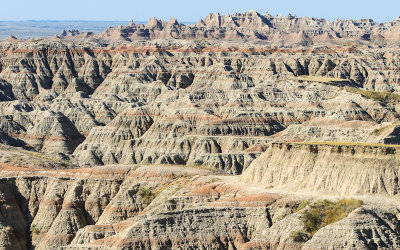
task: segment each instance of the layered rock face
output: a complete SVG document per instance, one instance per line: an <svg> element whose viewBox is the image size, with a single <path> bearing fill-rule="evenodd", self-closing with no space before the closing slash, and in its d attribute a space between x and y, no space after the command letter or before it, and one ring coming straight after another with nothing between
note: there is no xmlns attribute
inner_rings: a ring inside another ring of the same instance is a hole
<svg viewBox="0 0 400 250"><path fill-rule="evenodd" d="M306 143L273 143L261 156L257 158L243 174L242 179L246 182L254 184L262 184L268 187L279 188L279 190L292 190L296 189L310 192L319 191L336 194L348 195L375 194L396 195L399 191L398 172L399 174L399 147L395 146L387 146L368 144L350 145L352 144Z"/></svg>
<svg viewBox="0 0 400 250"><path fill-rule="evenodd" d="M349 51L336 48L274 49L261 45L251 49L248 43L217 41L196 43L192 41L150 41L105 48L68 42L3 42L0 59L1 69L2 95L0 125L3 141L13 145L22 145L64 160L70 160L80 165L92 166L106 164L172 164L201 165L221 169L230 174L240 174L259 155L266 144L275 140L306 140L310 139L356 141L366 138L372 142L397 143L397 136L389 133L374 135L373 131L387 125L378 125L384 122L391 126L399 117L397 99L379 100L347 89L382 91L397 91L399 87L399 78L394 68L398 67L398 51L394 49L380 49ZM362 129L358 127L357 122L345 122L357 120L369 125ZM283 134L276 134L287 129ZM328 129L324 124L330 124Z"/></svg>
<svg viewBox="0 0 400 250"><path fill-rule="evenodd" d="M352 21L340 20L332 22L321 19L271 16L252 12L225 16L211 14L196 25L184 25L173 19L168 23L153 18L147 24L110 28L101 34L65 32L59 37L37 41L7 40L0 44L0 248L9 249L338 249L400 248L399 205L396 198L399 192L399 146L383 144L400 144L399 126L400 110L400 54L398 49L399 19L383 25L369 20ZM352 196L365 200L326 224L319 216L314 222L318 227L311 230L307 219L320 199L348 198Z"/></svg>
<svg viewBox="0 0 400 250"><path fill-rule="evenodd" d="M322 228L308 242L297 242L289 235L303 227L302 215L307 209L297 209L303 198L290 195L277 195L247 183L242 183L239 177L215 175L208 170L167 166L112 166L70 170L54 170L26 167L18 167L2 163L0 184L2 211L0 219L0 243L6 249L127 249L165 249L186 248L209 249L238 249L301 248L305 249L342 248L352 244L357 248L376 246L387 248L399 246L398 220L393 213L394 204L385 209L379 208L375 205L366 205L356 210L343 220Z"/></svg>
<svg viewBox="0 0 400 250"><path fill-rule="evenodd" d="M251 164L242 177L225 175L202 168L180 167L167 165L149 166L118 165L75 169L53 169L28 166L32 159L22 158L21 166L16 166L0 157L0 201L1 205L0 224L0 240L2 248L9 249L173 249L179 248L192 249L323 249L349 248L355 249L400 247L399 222L396 198L389 197L399 191L396 175L398 159L396 151L392 147L378 148L363 146L342 146L342 152L337 152L325 145L310 151L308 145L275 144ZM318 199L317 196L304 195L304 190L311 190L324 193L336 191L342 197L347 194L369 194L367 203L335 223L320 228L310 239L299 241L290 235L304 227L304 215L310 208L299 205L307 199ZM294 154L299 154L307 165L298 163L295 169L290 161L294 161ZM2 148L15 158L24 152L8 147ZM357 161L373 172L358 174ZM287 168L271 171L273 161ZM269 163L264 160L271 150L275 152ZM350 164L342 167L338 153ZM323 168L322 163L328 157L331 168ZM331 185L339 179L344 180L343 185ZM275 192L278 184L281 195ZM313 181L304 184L307 178ZM292 146L289 153L286 146ZM379 160L382 164L373 166ZM296 177L284 173L294 173ZM309 171L307 176L302 174ZM349 149L355 150L354 154ZM352 179L352 183L346 181Z"/></svg>
<svg viewBox="0 0 400 250"><path fill-rule="evenodd" d="M217 13L209 14L206 18L202 19L195 25L185 25L172 18L167 22L152 17L146 24L136 24L133 22L126 26L119 26L114 28L110 28L98 35L91 33L85 32L81 34L77 30L66 31L53 39L89 39L95 41L129 41L149 39L216 39L239 40L245 39L252 40L262 40L279 46L286 45L308 45L318 43L328 43L336 41L353 40L370 42L380 44L395 44L400 42L398 36L400 33L400 18L386 23L377 23L370 19L352 20L342 20L330 21L323 19L304 17L299 17L291 15L284 17L278 16L274 17L267 13L263 15L254 11L250 11L246 13L239 13L224 15Z"/></svg>
<svg viewBox="0 0 400 250"><path fill-rule="evenodd" d="M288 213L292 210L276 203L281 197L277 195L267 194L251 195L239 187L223 182L216 176L210 176L210 171L169 167L141 167L136 169L120 166L91 169L49 171L25 168L16 168L9 165L2 165L1 189L4 212L1 219L2 227L2 244L8 249L27 249L30 243L36 249L58 249L69 245L68 249L102 248L109 249L133 248L137 249L174 248L181 246L193 248L218 248L239 247L252 239L261 229L272 225L272 211L283 210L278 213ZM151 191L155 196L151 198L141 194L142 187Z"/></svg>

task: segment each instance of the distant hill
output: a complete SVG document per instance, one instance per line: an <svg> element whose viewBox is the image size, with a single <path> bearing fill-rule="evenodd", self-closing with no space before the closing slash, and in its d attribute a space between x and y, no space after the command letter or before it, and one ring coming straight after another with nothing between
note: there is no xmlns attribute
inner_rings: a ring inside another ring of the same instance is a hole
<svg viewBox="0 0 400 250"><path fill-rule="evenodd" d="M16 37L25 39L29 38L48 37L58 34L60 34L63 30L78 29L81 31L90 31L95 33L104 31L107 27L114 27L120 25L125 25L129 24L129 21L57 21L45 20L43 21L29 20L27 21L0 21L0 40L6 39L8 36L12 35Z"/></svg>

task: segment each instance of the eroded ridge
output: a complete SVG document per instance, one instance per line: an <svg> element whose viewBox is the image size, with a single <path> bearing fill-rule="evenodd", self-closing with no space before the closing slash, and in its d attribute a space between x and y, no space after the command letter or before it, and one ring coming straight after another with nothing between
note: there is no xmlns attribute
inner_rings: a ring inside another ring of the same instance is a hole
<svg viewBox="0 0 400 250"><path fill-rule="evenodd" d="M399 147L400 87L399 19L382 24L369 20L338 20L333 22L315 18L277 17L252 12L230 15L211 14L196 25L185 25L172 18L168 23L152 18L146 25L134 24L107 29L101 34L83 33L73 30L52 38L21 40L13 38L0 42L0 248L11 249L349 249L400 249L399 194Z"/></svg>
<svg viewBox="0 0 400 250"><path fill-rule="evenodd" d="M265 45L258 45L252 50L247 43L223 41L204 42L205 48L189 40L134 42L114 47L101 47L88 43L79 43L75 41L5 42L1 43L0 66L0 125L1 141L9 145L19 146L46 153L51 157L85 166L113 164L184 164L189 166L200 165L221 169L230 174L240 174L265 148L270 141L289 140L365 141L377 143L397 143L398 97L399 76L397 71L399 55L397 49L370 49L361 46L357 51L348 51L335 48L273 49Z"/></svg>

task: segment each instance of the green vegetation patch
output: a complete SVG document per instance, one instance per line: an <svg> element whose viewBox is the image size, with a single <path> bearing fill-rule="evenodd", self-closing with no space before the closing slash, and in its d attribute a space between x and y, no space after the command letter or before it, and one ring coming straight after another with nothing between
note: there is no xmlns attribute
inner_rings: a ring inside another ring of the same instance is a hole
<svg viewBox="0 0 400 250"><path fill-rule="evenodd" d="M347 79L334 78L322 76L300 75L302 76L296 76L296 80L303 81L317 82L326 83L344 82L349 82L349 80Z"/></svg>
<svg viewBox="0 0 400 250"><path fill-rule="evenodd" d="M298 205L297 209L296 207L296 212L297 212L303 209L311 203L311 201L309 200L305 200L307 201L304 201Z"/></svg>
<svg viewBox="0 0 400 250"><path fill-rule="evenodd" d="M149 189L143 186L140 186L138 191L137 194L137 195L141 197L142 203L143 201L144 206L147 206L155 199L156 195Z"/></svg>
<svg viewBox="0 0 400 250"><path fill-rule="evenodd" d="M303 230L295 231L290 234L290 237L296 242L304 242L310 239L317 231L323 227L341 220L357 208L361 207L363 203L361 200L349 199L344 199L334 202L327 200L318 201L312 204L308 210L303 214L302 219L304 225Z"/></svg>
<svg viewBox="0 0 400 250"><path fill-rule="evenodd" d="M343 47L345 46L356 47L360 45L360 42L358 41L354 41L348 40L346 41L333 41L333 43L339 46Z"/></svg>
<svg viewBox="0 0 400 250"><path fill-rule="evenodd" d="M395 93L387 92L383 92L368 90L360 89L352 87L345 87L345 91L352 93L360 94L366 98L375 100L376 101L384 103L398 103L400 100L400 95Z"/></svg>
<svg viewBox="0 0 400 250"><path fill-rule="evenodd" d="M348 142L334 141L330 141L316 142L313 141L309 142L291 142L287 144L300 145L319 145L338 146L363 146L378 147L382 147L399 148L400 146L400 145L390 144L371 143L357 142Z"/></svg>
<svg viewBox="0 0 400 250"><path fill-rule="evenodd" d="M372 134L370 135L378 136L382 135L384 131L385 131L391 126L384 126L384 127L377 129L376 129L370 133Z"/></svg>
<svg viewBox="0 0 400 250"><path fill-rule="evenodd" d="M39 158L45 160L50 161L56 164L60 167L65 168L69 168L73 167L71 163L67 161L58 159L56 158L52 158L46 155L39 153L31 151L20 151L23 153L26 155L27 155Z"/></svg>
<svg viewBox="0 0 400 250"><path fill-rule="evenodd" d="M40 230L36 227L35 226L31 226L30 231L32 234L40 234Z"/></svg>
<svg viewBox="0 0 400 250"><path fill-rule="evenodd" d="M362 206L363 202L359 200L351 199L345 199L334 202L327 200L319 201L311 205L310 210L304 213L303 220L305 230L312 235L321 228L338 221L344 218L351 212L357 208Z"/></svg>
<svg viewBox="0 0 400 250"><path fill-rule="evenodd" d="M371 135L378 136L382 135L383 133L389 129L391 129L395 127L396 126L400 125L400 123L398 122L394 123L386 126L384 126L371 132Z"/></svg>
<svg viewBox="0 0 400 250"><path fill-rule="evenodd" d="M290 238L293 239L294 242L305 242L309 240L310 239L310 235L301 230L297 230L299 231L294 231L290 233Z"/></svg>

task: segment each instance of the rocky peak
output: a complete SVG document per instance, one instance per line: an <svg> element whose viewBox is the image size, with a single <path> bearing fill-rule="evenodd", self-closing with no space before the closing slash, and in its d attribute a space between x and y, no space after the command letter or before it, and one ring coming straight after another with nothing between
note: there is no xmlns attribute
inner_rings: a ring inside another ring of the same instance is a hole
<svg viewBox="0 0 400 250"><path fill-rule="evenodd" d="M196 25L197 26L206 26L206 24L203 19L200 19Z"/></svg>
<svg viewBox="0 0 400 250"><path fill-rule="evenodd" d="M274 17L270 14L268 13L270 12L266 12L264 15L264 17L268 18L269 19Z"/></svg>
<svg viewBox="0 0 400 250"><path fill-rule="evenodd" d="M185 25L181 23L175 18L170 18L170 19L167 26L171 28L178 28L180 27L185 26Z"/></svg>
<svg viewBox="0 0 400 250"><path fill-rule="evenodd" d="M176 18L170 18L169 23L171 25L179 25L179 23Z"/></svg>
<svg viewBox="0 0 400 250"><path fill-rule="evenodd" d="M288 20L296 19L298 17L295 15L293 15L290 13L284 18Z"/></svg>
<svg viewBox="0 0 400 250"><path fill-rule="evenodd" d="M204 20L205 25L208 26L212 26L221 27L221 15L218 13L210 13Z"/></svg>
<svg viewBox="0 0 400 250"><path fill-rule="evenodd" d="M6 41L14 41L18 40L15 36L11 35L7 37Z"/></svg>
<svg viewBox="0 0 400 250"><path fill-rule="evenodd" d="M266 40L274 45L282 45L282 42L287 45L292 45L290 41L299 41L306 42L307 46L324 41L340 39L349 40L357 40L361 42L376 43L380 43L386 39L391 45L400 42L398 34L400 30L400 18L390 22L384 23L377 23L371 19L351 20L344 20L328 21L324 19L318 19L310 17L300 17L290 14L284 17L280 16L274 17L267 12L263 15L254 10L243 13L238 13L223 15L219 13L211 13L204 19L200 19L198 23L194 25L185 25L172 18L168 21L163 21L154 17L149 20L146 25L137 25L133 21L128 25L108 29L100 35L96 35L88 33L81 33L75 30L69 31L65 31L57 38L66 38L70 40L89 39L93 38L94 41L101 41L107 44L114 42L120 42L145 39L216 39L239 40L243 39L252 40Z"/></svg>
<svg viewBox="0 0 400 250"><path fill-rule="evenodd" d="M270 24L268 20L263 16L257 12L253 10L248 11L250 12L242 13L238 13L234 14L234 20L240 27L247 28L258 29L266 26L270 26Z"/></svg>
<svg viewBox="0 0 400 250"><path fill-rule="evenodd" d="M57 37L62 37L60 38L67 37L71 37L76 36L80 34L80 31L75 29L71 30L67 30L69 31L63 30L63 32Z"/></svg>
<svg viewBox="0 0 400 250"><path fill-rule="evenodd" d="M154 17L150 18L148 22L147 22L145 26L147 27L145 28L156 29L162 30L163 28L163 22L160 20Z"/></svg>
<svg viewBox="0 0 400 250"><path fill-rule="evenodd" d="M260 14L256 11L252 9L248 11L247 14L256 15Z"/></svg>

